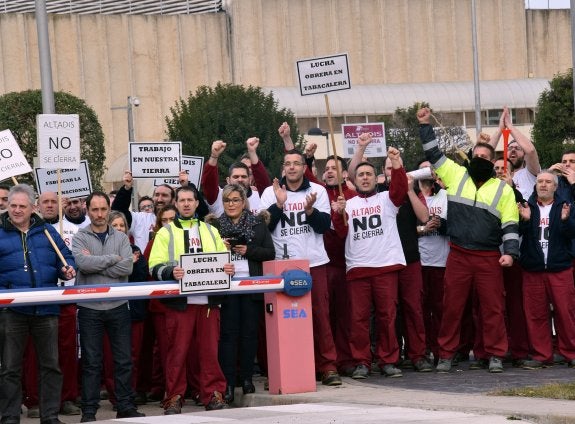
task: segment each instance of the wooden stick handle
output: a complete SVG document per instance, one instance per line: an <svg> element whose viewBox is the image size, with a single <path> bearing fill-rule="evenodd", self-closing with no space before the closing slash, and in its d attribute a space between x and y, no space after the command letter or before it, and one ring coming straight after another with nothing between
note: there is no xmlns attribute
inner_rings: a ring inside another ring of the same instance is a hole
<svg viewBox="0 0 575 424"><path fill-rule="evenodd" d="M44 232L51 244L58 256L61 261L64 264L65 268L69 266L66 260L47 229L45 227Z"/></svg>

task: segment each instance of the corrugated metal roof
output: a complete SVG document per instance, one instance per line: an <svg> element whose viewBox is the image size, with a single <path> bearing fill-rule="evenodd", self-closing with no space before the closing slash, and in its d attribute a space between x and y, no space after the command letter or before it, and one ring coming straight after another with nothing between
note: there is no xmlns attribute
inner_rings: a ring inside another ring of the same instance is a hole
<svg viewBox="0 0 575 424"><path fill-rule="evenodd" d="M216 12L222 10L222 0L46 0L46 8L48 13L63 14L190 14ZM35 0L0 0L0 13L35 13Z"/></svg>
<svg viewBox="0 0 575 424"><path fill-rule="evenodd" d="M418 102L428 102L435 111L452 112L475 111L474 82L468 82L449 82L352 86L351 90L339 91L329 93L330 112L333 116L393 114L397 108L407 108ZM547 79L522 79L520 80L505 80L481 81L480 86L481 110L500 109L506 105L511 108L536 108L537 101L542 91L550 87ZM326 116L326 107L323 95L300 96L299 87L265 87L264 92L272 92L281 107L290 108L298 118Z"/></svg>

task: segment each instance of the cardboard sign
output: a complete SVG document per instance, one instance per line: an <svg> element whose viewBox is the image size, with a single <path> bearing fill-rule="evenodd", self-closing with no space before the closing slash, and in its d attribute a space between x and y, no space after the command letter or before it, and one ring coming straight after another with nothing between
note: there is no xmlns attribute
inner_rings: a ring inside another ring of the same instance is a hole
<svg viewBox="0 0 575 424"><path fill-rule="evenodd" d="M181 151L181 142L168 142L146 143L133 142L129 143L130 165L130 170L134 178L165 178L174 177L177 179L180 171Z"/></svg>
<svg viewBox="0 0 575 424"><path fill-rule="evenodd" d="M184 276L180 282L180 289L182 294L189 293L207 292L217 290L230 289L230 283L231 277L224 272L224 264L231 263L230 252L215 252L211 253L204 253L186 254L180 256L180 265L185 271Z"/></svg>
<svg viewBox="0 0 575 424"><path fill-rule="evenodd" d="M357 146L359 136L363 133L370 133L372 136L372 140L365 150L365 157L383 157L387 156L387 151L385 133L385 127L384 123L364 123L362 124L342 124L343 146L343 157L349 158L353 156Z"/></svg>
<svg viewBox="0 0 575 424"><path fill-rule="evenodd" d="M88 165L86 160L82 160L78 169L60 169L61 193L62 197L74 198L87 197L93 191L89 171ZM35 174L36 186L39 194L46 192L58 192L58 183L57 170L41 168L34 168Z"/></svg>
<svg viewBox="0 0 575 424"><path fill-rule="evenodd" d="M188 182L195 184L196 188L200 187L201 178L204 164L204 158L200 156L188 156L182 155L181 160L181 171L187 171L188 175ZM166 178L162 179L154 179L154 186L158 186L163 184L167 184L171 186L176 188L180 186L178 178Z"/></svg>
<svg viewBox="0 0 575 424"><path fill-rule="evenodd" d="M350 89L351 87L347 54L330 56L297 61L297 69L300 91L301 96Z"/></svg>
<svg viewBox="0 0 575 424"><path fill-rule="evenodd" d="M5 130L0 132L0 181L19 175L31 172L33 172L17 142L10 130Z"/></svg>
<svg viewBox="0 0 575 424"><path fill-rule="evenodd" d="M46 169L77 169L80 165L80 130L79 115L75 114L68 115L60 114L39 114L36 119L37 123L37 144L39 163L40 167Z"/></svg>

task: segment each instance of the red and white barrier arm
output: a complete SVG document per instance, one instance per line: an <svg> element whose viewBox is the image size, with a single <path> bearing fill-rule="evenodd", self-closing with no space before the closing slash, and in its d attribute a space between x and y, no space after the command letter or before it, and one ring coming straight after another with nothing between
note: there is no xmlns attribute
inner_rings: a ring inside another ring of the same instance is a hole
<svg viewBox="0 0 575 424"><path fill-rule="evenodd" d="M75 303L109 300L148 299L200 295L220 295L244 293L259 293L279 291L284 291L284 279L280 276L264 276L260 277L232 278L230 288L221 289L199 290L184 294L180 293L180 283L175 281L157 282L124 283L105 285L86 285L48 288L0 290L0 307L31 305Z"/></svg>

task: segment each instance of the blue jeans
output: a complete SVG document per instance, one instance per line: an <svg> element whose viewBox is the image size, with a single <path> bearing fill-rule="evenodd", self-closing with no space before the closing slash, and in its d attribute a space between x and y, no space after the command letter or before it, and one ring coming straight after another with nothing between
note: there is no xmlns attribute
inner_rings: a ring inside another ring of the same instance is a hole
<svg viewBox="0 0 575 424"><path fill-rule="evenodd" d="M62 382L62 377L58 360L58 317L54 315L50 316L39 316L22 314L6 309L0 309L0 328L2 328L0 345L3 349L0 356L1 365L0 370L0 411L3 417L20 417L22 400L22 370L23 356L29 336L32 338L35 348L39 370L39 407L42 420L57 418L60 407L60 401Z"/></svg>
<svg viewBox="0 0 575 424"><path fill-rule="evenodd" d="M107 332L111 347L114 365L114 382L118 413L134 408L131 381L132 366L131 357L131 320L127 302L117 308L106 310L93 310L79 305L78 314L82 367L82 382L81 393L83 414L95 414L99 406L103 358L103 340L104 332Z"/></svg>

